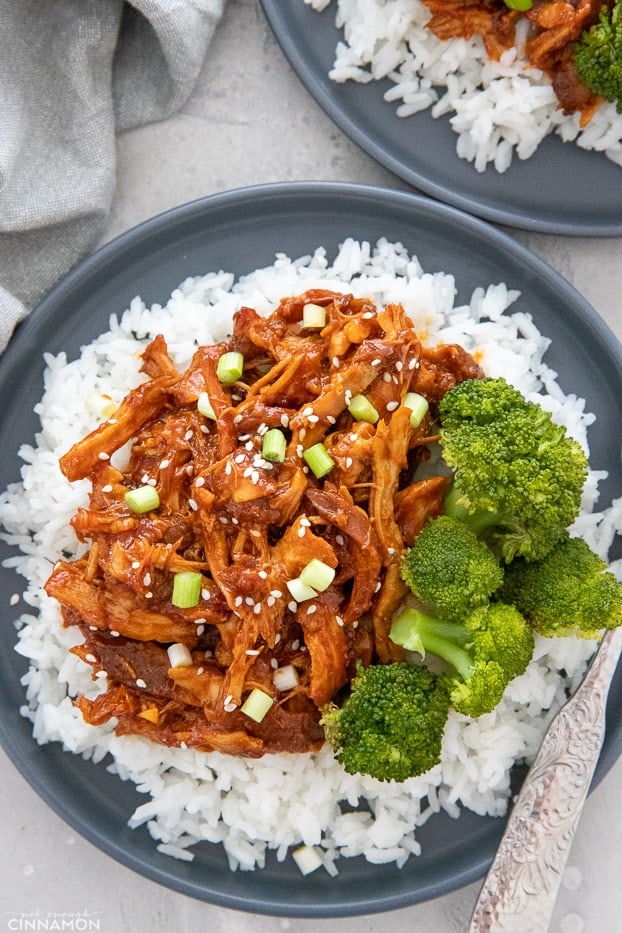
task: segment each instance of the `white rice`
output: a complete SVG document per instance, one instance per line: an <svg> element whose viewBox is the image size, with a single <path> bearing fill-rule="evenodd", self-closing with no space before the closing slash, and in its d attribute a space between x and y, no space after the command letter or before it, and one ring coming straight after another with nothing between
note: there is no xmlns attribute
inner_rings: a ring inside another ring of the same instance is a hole
<svg viewBox="0 0 622 933"><path fill-rule="evenodd" d="M127 817L132 828L145 824L162 853L192 859L192 847L203 840L224 845L232 870L261 867L270 848L281 861L294 846L316 846L326 870L335 874L337 857L362 855L371 862L394 862L399 867L420 850L416 830L440 809L457 818L462 808L499 817L505 812L510 794L510 771L515 763L532 759L549 719L580 680L595 644L578 640L538 638L534 659L525 674L512 683L496 711L475 721L452 712L446 730L441 763L425 775L397 785L345 774L326 745L318 754L271 755L256 761L185 749L167 749L140 737L115 737L111 723L98 728L86 724L70 699L80 692L93 697L102 687L91 680L91 668L67 652L77 633L61 627L58 606L41 590L59 554L79 552L68 522L78 506L86 502L87 482L69 484L58 471L58 457L97 422L83 401L94 393L107 393L117 402L139 380L137 351L157 333L163 333L178 367L188 364L196 344L224 338L230 327L232 313L244 303L268 314L280 298L317 286L371 296L380 303L401 302L429 342L458 342L477 355L490 375L503 374L529 397L538 397L588 450L588 428L593 420L581 398L563 394L544 356L550 341L539 333L528 313L520 309L519 293L499 283L476 289L468 305L455 306L456 283L449 273L426 274L400 244L345 241L331 266L323 249L294 261L280 254L273 265L239 279L223 271L187 280L173 293L166 307L146 307L140 297L71 363L63 355L46 357L45 395L36 408L42 424L33 445L21 448L22 480L0 495L2 536L19 550L8 562L27 582L22 598L29 609L21 616L16 650L30 662L23 681L26 699L22 714L30 719L37 743L60 742L66 750L98 762L105 758L120 779L132 781L146 801ZM600 513L593 513L600 473L592 471L586 490L583 514L576 527L604 557L622 526L621 501Z"/></svg>
<svg viewBox="0 0 622 933"><path fill-rule="evenodd" d="M449 121L457 137L456 151L459 157L473 163L476 170L482 173L490 163L500 173L506 171L515 155L520 159L528 159L547 135L554 133L582 148L604 152L609 159L622 166L622 118L614 103L604 102L587 126L581 130L578 114L565 115L560 108L549 77L527 63L521 56L520 48L508 50L497 63L488 59L481 37L441 41L426 26L432 14L421 0L337 0L335 20L338 28L343 31L343 41L338 42L330 78L339 83L351 80L362 83L388 79L393 86L383 95L386 101L394 105L397 117L407 117L428 108L434 118L452 114ZM303 0L318 12L329 6L332 0Z"/></svg>

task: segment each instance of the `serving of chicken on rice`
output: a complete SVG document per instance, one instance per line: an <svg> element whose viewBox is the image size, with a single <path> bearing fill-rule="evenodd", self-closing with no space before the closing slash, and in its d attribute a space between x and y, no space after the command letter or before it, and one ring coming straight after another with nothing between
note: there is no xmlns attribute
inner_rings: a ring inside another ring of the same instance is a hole
<svg viewBox="0 0 622 933"><path fill-rule="evenodd" d="M111 417L62 456L61 469L70 481L87 478L93 483L88 506L79 509L71 522L77 536L90 547L79 559L57 562L45 590L60 602L65 626L78 626L84 641L72 650L98 674L105 671L107 689L95 697L76 699L86 721L97 726L115 717L117 734L140 734L161 743L258 758L268 752L316 751L324 742L320 711L354 676L356 662L393 661L403 651L388 639L392 616L406 594L400 575L400 557L427 519L441 511L448 480L443 474L411 482L415 466L429 456L436 402L459 381L483 375L475 359L458 345L424 347L400 304L379 308L370 300L318 289L282 301L268 318L245 306L236 313L230 340L199 348L185 372L178 372L160 335L142 353L142 370L149 379L129 392ZM287 587L314 557L336 572L331 585L298 603ZM201 574L200 598L194 607L180 608L171 602L175 574ZM127 505L126 493L146 485L157 490L159 506L138 514ZM218 378L217 361L228 352L243 354L243 374L228 385ZM286 451L281 463L262 456L262 437L275 427L286 436ZM257 722L242 710L245 698L256 688L274 700L266 715ZM333 466L318 479L302 454L321 443ZM354 419L347 408L355 395L363 394L379 416L376 423ZM429 412L415 429L403 399L413 391L429 402ZM320 330L304 327L303 308L310 304L323 309L325 324ZM109 458L131 440L128 465L116 469ZM294 683L279 691L277 671L294 668ZM185 663L172 665L168 648L183 645ZM206 392L213 417L204 417L196 402Z"/></svg>

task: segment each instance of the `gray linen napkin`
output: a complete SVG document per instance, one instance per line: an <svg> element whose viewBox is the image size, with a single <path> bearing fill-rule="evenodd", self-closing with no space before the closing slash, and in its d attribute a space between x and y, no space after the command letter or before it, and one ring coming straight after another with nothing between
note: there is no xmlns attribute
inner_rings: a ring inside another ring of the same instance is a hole
<svg viewBox="0 0 622 933"><path fill-rule="evenodd" d="M4 349L17 322L23 318L55 281L95 244L105 223L115 186L115 133L166 117L182 106L192 92L225 0L89 0L0 0L0 352Z"/></svg>

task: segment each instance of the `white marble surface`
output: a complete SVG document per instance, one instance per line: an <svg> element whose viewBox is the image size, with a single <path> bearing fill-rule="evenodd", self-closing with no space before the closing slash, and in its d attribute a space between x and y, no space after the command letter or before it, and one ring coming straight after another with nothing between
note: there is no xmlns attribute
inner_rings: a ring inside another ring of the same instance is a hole
<svg viewBox="0 0 622 933"><path fill-rule="evenodd" d="M118 188L104 240L165 209L213 192L256 183L287 180L330 179L406 187L357 148L326 117L295 78L269 31L256 0L229 0L198 87L183 111L166 122L124 134L118 143ZM180 933L205 929L213 933L276 933L282 929L298 933L378 933L390 926L394 933L459 933L466 930L479 885L475 884L440 899L386 915L322 921L260 917L212 907L165 889L127 870L74 834L32 791L5 756L0 755L0 804L3 830L0 851L0 930L37 928L15 925L15 918L44 917L49 930L54 915L98 914L99 928L106 933L152 933L155 929ZM613 933L622 927L622 818L619 801L622 790L622 760L614 767L588 801L571 854L550 930L558 933ZM622 338L622 241L556 237L508 231L566 276L587 298Z"/></svg>

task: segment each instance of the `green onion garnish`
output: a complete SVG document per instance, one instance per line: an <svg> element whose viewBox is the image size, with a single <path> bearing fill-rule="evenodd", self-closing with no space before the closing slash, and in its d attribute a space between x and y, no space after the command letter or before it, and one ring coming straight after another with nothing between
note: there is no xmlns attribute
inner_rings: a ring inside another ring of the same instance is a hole
<svg viewBox="0 0 622 933"><path fill-rule="evenodd" d="M429 408L428 401L422 396L417 393L412 392L408 392L404 399L404 406L411 409L410 423L412 428L417 428L423 420Z"/></svg>
<svg viewBox="0 0 622 933"><path fill-rule="evenodd" d="M236 382L242 376L244 365L244 358L242 353L235 351L224 352L218 361L216 370L219 381L224 384L231 384Z"/></svg>
<svg viewBox="0 0 622 933"><path fill-rule="evenodd" d="M254 688L249 695L241 707L241 711L250 718L259 723L263 720L269 710L274 702L273 698L258 688Z"/></svg>
<svg viewBox="0 0 622 933"><path fill-rule="evenodd" d="M323 863L319 854L314 846L303 845L292 852L292 857L297 865L301 873L306 876L321 867Z"/></svg>
<svg viewBox="0 0 622 933"><path fill-rule="evenodd" d="M196 572L187 571L183 571L175 574L173 582L173 590L171 599L171 603L178 608L191 608L195 606L199 603L201 592L201 574Z"/></svg>
<svg viewBox="0 0 622 933"><path fill-rule="evenodd" d="M324 562L316 558L312 558L300 573L299 578L303 583L319 592L326 590L333 580L335 576L335 570Z"/></svg>
<svg viewBox="0 0 622 933"><path fill-rule="evenodd" d="M348 406L348 410L355 420L368 422L372 424L376 423L379 417L377 410L365 396L361 394L357 394L351 400Z"/></svg>
<svg viewBox="0 0 622 933"><path fill-rule="evenodd" d="M160 504L160 500L158 492L156 488L150 485L144 485L144 486L131 490L124 494L124 498L129 508L138 515L158 508Z"/></svg>
<svg viewBox="0 0 622 933"><path fill-rule="evenodd" d="M303 458L318 480L334 469L335 463L329 455L323 443L320 442L303 451Z"/></svg>
<svg viewBox="0 0 622 933"><path fill-rule="evenodd" d="M167 650L170 666L172 668L191 666L193 662L191 654L187 646L181 643L170 644Z"/></svg>
<svg viewBox="0 0 622 933"><path fill-rule="evenodd" d="M282 431L276 428L271 428L264 434L262 444L262 457L266 460L274 462L283 462L285 458L286 448L286 438Z"/></svg>
<svg viewBox="0 0 622 933"><path fill-rule="evenodd" d="M506 6L510 9L523 12L531 9L533 5L533 0L504 0Z"/></svg>
<svg viewBox="0 0 622 933"><path fill-rule="evenodd" d="M325 308L313 303L308 303L303 306L303 314L302 323L304 328L311 328L320 329L324 327L326 323L326 312Z"/></svg>
<svg viewBox="0 0 622 933"><path fill-rule="evenodd" d="M207 392L201 392L197 402L197 409L201 415L212 420L216 420L216 416Z"/></svg>
<svg viewBox="0 0 622 933"><path fill-rule="evenodd" d="M317 591L297 577L286 582L286 585L293 599L298 603L306 601L314 598L318 595Z"/></svg>

